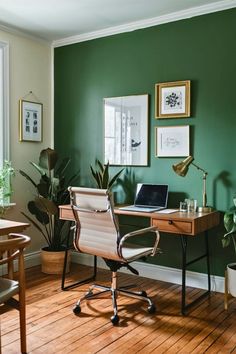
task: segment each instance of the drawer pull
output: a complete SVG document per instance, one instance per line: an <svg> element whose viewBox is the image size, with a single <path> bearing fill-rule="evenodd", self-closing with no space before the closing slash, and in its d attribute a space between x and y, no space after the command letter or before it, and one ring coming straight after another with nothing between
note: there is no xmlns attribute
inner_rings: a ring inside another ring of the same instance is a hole
<svg viewBox="0 0 236 354"><path fill-rule="evenodd" d="M172 219L171 221L170 219L168 222L169 225L172 225L173 223Z"/></svg>

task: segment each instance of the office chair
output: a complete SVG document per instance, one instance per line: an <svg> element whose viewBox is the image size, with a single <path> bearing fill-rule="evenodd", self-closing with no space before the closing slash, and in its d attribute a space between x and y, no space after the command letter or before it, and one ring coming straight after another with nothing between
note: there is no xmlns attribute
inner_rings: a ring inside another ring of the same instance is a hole
<svg viewBox="0 0 236 354"><path fill-rule="evenodd" d="M7 273L4 277L0 276L0 313L2 313L8 308L3 305L8 305L18 310L20 319L20 331L21 349L21 353L26 353L26 326L25 303L25 278L24 261L24 257L23 252L26 246L28 246L30 242L30 238L21 234L14 234L12 233L7 236L7 239L0 240L0 265L7 264ZM13 280L14 268L13 262L18 261L18 280ZM18 301L13 296L19 294ZM1 346L0 348L0 354L1 352Z"/></svg>
<svg viewBox="0 0 236 354"><path fill-rule="evenodd" d="M149 313L155 313L155 306L145 291L137 292L132 292L124 288L117 288L117 271L122 267L126 267L131 271L138 275L138 272L130 266L130 262L149 255L154 256L157 252L157 248L160 236L156 227L150 227L129 233L121 237L118 223L114 214L112 196L106 189L98 189L74 187L69 187L71 205L74 215L75 221L74 244L75 249L80 252L102 257L112 273L111 285L110 287L94 284L90 287L88 292L77 302L73 310L77 316L81 311L81 302L85 300L89 300L110 291L112 300L114 314L111 318L111 321L115 326L119 321L116 298L120 294L124 295L144 301L148 303L148 309ZM127 242L128 239L134 236L140 236L149 232L154 232L156 235L153 247L142 246ZM94 292L95 289L99 289L99 292Z"/></svg>

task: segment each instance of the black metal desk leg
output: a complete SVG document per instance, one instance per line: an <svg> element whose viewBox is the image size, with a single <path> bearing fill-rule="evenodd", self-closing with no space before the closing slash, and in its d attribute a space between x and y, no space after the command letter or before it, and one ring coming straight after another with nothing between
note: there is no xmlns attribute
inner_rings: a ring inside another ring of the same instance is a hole
<svg viewBox="0 0 236 354"><path fill-rule="evenodd" d="M208 235L208 231L205 231L204 236L205 234L205 241L206 257L207 266L208 282L208 290L210 293L211 289L211 285L210 268L209 251Z"/></svg>
<svg viewBox="0 0 236 354"><path fill-rule="evenodd" d="M206 230L204 234L205 236L205 253L196 258L193 259L189 261L187 261L187 237L189 237L185 235L181 235L182 255L182 290L181 311L184 316L185 315L188 309L193 306L204 298L210 295L211 286L210 271L209 251L208 238L208 233ZM206 259L207 268L208 284L208 290L203 293L192 301L187 304L186 303L186 275L187 267L199 261L204 260L202 259Z"/></svg>
<svg viewBox="0 0 236 354"><path fill-rule="evenodd" d="M187 245L187 236L183 235L181 235L182 254L182 285L181 304L181 312L184 316L185 313L186 305L186 263Z"/></svg>
<svg viewBox="0 0 236 354"><path fill-rule="evenodd" d="M82 284L93 280L96 278L97 270L97 256L94 256L93 274L92 276L81 280L71 284L67 286L65 286L65 281L66 267L66 263L68 255L68 248L65 253L65 256L63 270L62 278L61 289L64 291Z"/></svg>

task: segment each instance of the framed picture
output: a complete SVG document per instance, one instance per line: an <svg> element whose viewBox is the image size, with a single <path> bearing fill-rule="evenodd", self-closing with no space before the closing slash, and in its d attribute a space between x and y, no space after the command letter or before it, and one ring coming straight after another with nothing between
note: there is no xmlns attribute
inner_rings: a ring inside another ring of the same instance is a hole
<svg viewBox="0 0 236 354"><path fill-rule="evenodd" d="M105 98L104 101L104 162L113 165L147 166L148 162L148 94L143 95L133 95L129 96Z"/></svg>
<svg viewBox="0 0 236 354"><path fill-rule="evenodd" d="M156 157L184 157L190 155L189 142L189 133L190 129L188 125L186 126L170 126L156 127L155 130L156 152Z"/></svg>
<svg viewBox="0 0 236 354"><path fill-rule="evenodd" d="M174 82L160 83L155 85L155 118L173 118L190 117L190 81L188 80L186 81L178 81Z"/></svg>
<svg viewBox="0 0 236 354"><path fill-rule="evenodd" d="M20 100L19 103L19 137L20 141L24 141L41 142L42 140L42 122L43 110L43 106L41 103L28 101L24 100Z"/></svg>

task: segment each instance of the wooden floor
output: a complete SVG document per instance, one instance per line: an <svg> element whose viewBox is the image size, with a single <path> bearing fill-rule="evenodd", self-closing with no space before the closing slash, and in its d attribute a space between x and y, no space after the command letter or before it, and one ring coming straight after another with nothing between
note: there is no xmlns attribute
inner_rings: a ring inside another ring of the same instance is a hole
<svg viewBox="0 0 236 354"><path fill-rule="evenodd" d="M35 267L27 270L27 331L28 353L41 353L45 354L62 353L158 353L236 353L236 300L231 299L228 312L224 310L223 301L223 294L213 293L210 300L205 300L185 317L180 314L180 286L125 274L120 274L120 284L134 283L146 290L156 303L157 311L154 315L147 314L146 305L134 299L126 298L122 296L118 298L120 322L119 326L113 326L109 320L112 313L110 298L98 299L82 304L82 312L78 318L72 313L72 308L76 301L88 288L88 284L66 291L61 291L60 277L42 274L39 268ZM20 353L18 315L15 309L1 315L2 354ZM76 265L72 270L70 278L87 276L89 268ZM109 271L99 270L97 282L108 283L110 276ZM201 290L188 288L188 297L193 298Z"/></svg>

